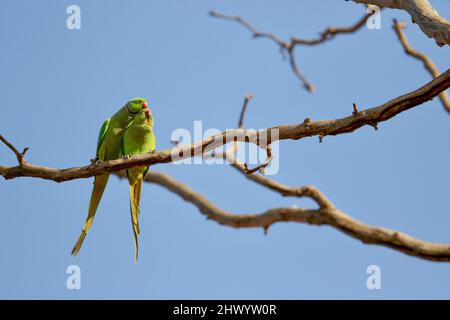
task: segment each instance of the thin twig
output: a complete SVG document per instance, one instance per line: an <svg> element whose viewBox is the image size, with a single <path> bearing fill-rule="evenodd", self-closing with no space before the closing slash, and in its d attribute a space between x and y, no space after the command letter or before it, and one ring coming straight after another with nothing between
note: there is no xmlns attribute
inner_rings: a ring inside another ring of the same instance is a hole
<svg viewBox="0 0 450 320"><path fill-rule="evenodd" d="M245 115L249 101L255 96L252 94L247 94L244 99L244 102L241 111L238 123L238 128L243 128L243 123Z"/></svg>
<svg viewBox="0 0 450 320"><path fill-rule="evenodd" d="M291 46L288 51L289 61L292 71L296 76L302 83L304 87L308 92L312 93L316 90L315 89L314 85L306 78L300 70L297 63L295 56L295 46Z"/></svg>
<svg viewBox="0 0 450 320"><path fill-rule="evenodd" d="M358 108L356 103L353 103L353 111L352 113L355 117L358 113Z"/></svg>
<svg viewBox="0 0 450 320"><path fill-rule="evenodd" d="M249 169L247 163L244 163L244 169L246 173L246 174L250 175L258 171L261 173L264 173L264 169L270 164L273 158L272 154L272 150L269 144L266 148L266 159L264 162L257 166L251 169Z"/></svg>
<svg viewBox="0 0 450 320"><path fill-rule="evenodd" d="M314 39L303 39L295 37L291 40L291 45L306 45L311 46L321 44L333 38L337 35L342 34L349 34L354 33L360 29L365 25L367 21L375 12L365 14L361 19L351 26L347 27L332 27L334 26L329 27L322 32L321 32L319 37Z"/></svg>
<svg viewBox="0 0 450 320"><path fill-rule="evenodd" d="M240 24L252 33L253 38L266 38L271 40L277 44L282 48L287 49L291 46L289 42L283 40L275 34L268 32L262 32L257 30L256 28L243 18L239 16L234 16L223 14L217 11L210 11L210 16L221 19L236 22Z"/></svg>

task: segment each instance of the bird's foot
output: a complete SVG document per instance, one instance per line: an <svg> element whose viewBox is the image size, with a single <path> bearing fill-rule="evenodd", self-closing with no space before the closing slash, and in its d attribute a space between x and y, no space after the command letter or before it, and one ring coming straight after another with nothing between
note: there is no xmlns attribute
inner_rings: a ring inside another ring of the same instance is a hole
<svg viewBox="0 0 450 320"><path fill-rule="evenodd" d="M91 165L92 166L99 165L102 161L97 158L97 157L94 159L90 159Z"/></svg>
<svg viewBox="0 0 450 320"><path fill-rule="evenodd" d="M123 155L122 158L122 160L126 160L132 157L131 156L130 154L126 154L128 155Z"/></svg>

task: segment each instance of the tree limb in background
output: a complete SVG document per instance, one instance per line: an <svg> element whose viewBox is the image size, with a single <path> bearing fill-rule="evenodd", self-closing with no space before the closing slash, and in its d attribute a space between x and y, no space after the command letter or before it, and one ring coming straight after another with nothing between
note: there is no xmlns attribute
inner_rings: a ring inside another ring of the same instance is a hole
<svg viewBox="0 0 450 320"><path fill-rule="evenodd" d="M405 35L402 30L405 26L405 24L398 21L394 19L393 24L393 28L397 35L399 40L402 45L404 49L405 53L417 59L422 61L426 70L435 78L441 74L440 72L431 59L427 56L413 49L409 43ZM445 90L439 94L439 98L442 104L446 111L450 113L450 100Z"/></svg>
<svg viewBox="0 0 450 320"><path fill-rule="evenodd" d="M216 206L203 196L182 183L163 173L150 170L144 181L157 184L176 194L186 201L194 205L209 219L226 226L237 228L262 228L266 231L272 224L279 222L296 222L317 225L328 225L352 237L360 240L364 243L382 245L412 256L428 260L446 262L450 261L450 245L431 243L414 238L398 231L367 225L347 215L333 206L325 196L316 188L308 186L297 188L292 188L270 180L260 175L245 175L250 178L258 177L258 183L284 195L302 197L319 198L322 202L328 204L317 209L309 209L293 207L275 208L256 214L232 214Z"/></svg>
<svg viewBox="0 0 450 320"><path fill-rule="evenodd" d="M385 121L411 108L418 106L440 94L450 86L450 68L439 76L418 89L389 101L376 107L352 113L350 116L338 119L317 121L308 120L298 124L276 126L272 128L249 132L242 129L228 130L198 142L188 145L184 148L178 147L132 157L128 159L111 160L98 163L94 162L88 166L63 169L51 168L35 165L25 162L14 167L0 166L0 175L7 179L22 177L32 177L61 182L76 179L87 178L109 172L118 171L140 165L151 165L171 162L193 157L195 155L202 155L209 150L215 149L231 141L254 143L264 148L272 142L278 140L296 140L308 137L317 136L321 139L326 136L350 133L366 125L376 127L379 122ZM261 136L266 137L266 145L261 145ZM270 136L273 131L277 133L276 137ZM178 159L173 157L179 155Z"/></svg>
<svg viewBox="0 0 450 320"><path fill-rule="evenodd" d="M417 23L421 30L425 34L430 38L433 38L439 46L450 45L450 23L445 18L441 17L437 11L431 5L428 0L352 0L357 3L376 5L380 7L385 7L393 9L400 9L406 11L411 17L412 23Z"/></svg>
<svg viewBox="0 0 450 320"><path fill-rule="evenodd" d="M287 52L291 68L296 77L302 82L306 90L312 93L315 89L311 83L301 72L296 61L295 54L295 47L299 45L306 45L311 46L320 44L332 39L339 34L343 34L354 33L362 27L373 13L364 15L362 18L353 25L349 27L329 27L320 33L319 37L314 39L302 39L294 37L289 41L282 40L280 37L272 33L258 31L256 28L243 18L239 16L226 15L216 11L211 11L210 14L213 17L225 20L233 21L239 23L252 33L254 38L266 38L271 40L278 45L283 52Z"/></svg>

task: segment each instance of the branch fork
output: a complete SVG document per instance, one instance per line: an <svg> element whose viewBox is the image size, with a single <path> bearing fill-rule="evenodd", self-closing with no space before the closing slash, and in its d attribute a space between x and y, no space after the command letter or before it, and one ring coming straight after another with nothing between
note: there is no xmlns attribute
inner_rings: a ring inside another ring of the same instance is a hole
<svg viewBox="0 0 450 320"><path fill-rule="evenodd" d="M25 147L22 152L20 152L15 148L13 144L12 144L5 138L0 134L0 139L16 156L19 166L22 167L26 164L26 162L24 158L26 153L29 149L28 147Z"/></svg>

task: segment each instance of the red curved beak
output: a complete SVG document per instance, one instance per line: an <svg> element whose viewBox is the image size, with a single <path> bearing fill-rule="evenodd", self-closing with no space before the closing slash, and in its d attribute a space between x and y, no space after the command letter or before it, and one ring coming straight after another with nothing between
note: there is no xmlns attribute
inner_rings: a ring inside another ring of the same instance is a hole
<svg viewBox="0 0 450 320"><path fill-rule="evenodd" d="M147 102L143 102L142 105L143 108L148 108L148 103Z"/></svg>

